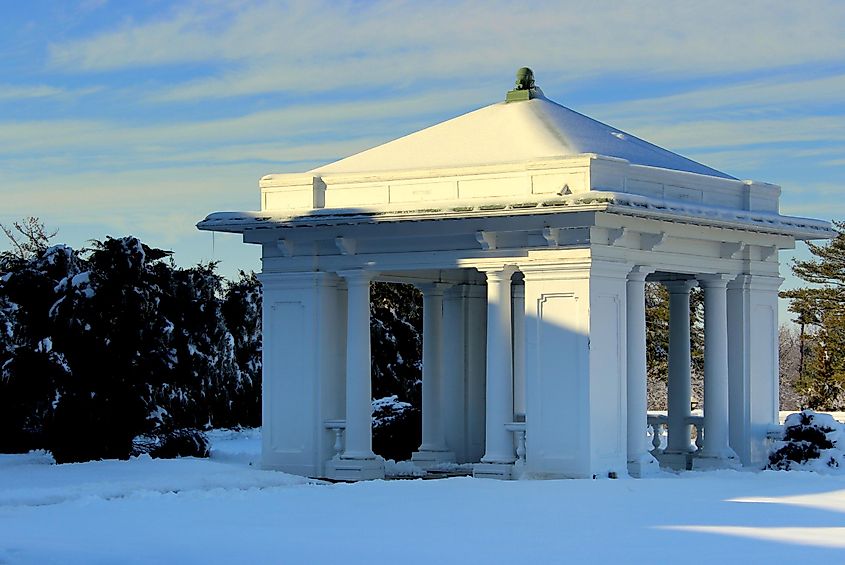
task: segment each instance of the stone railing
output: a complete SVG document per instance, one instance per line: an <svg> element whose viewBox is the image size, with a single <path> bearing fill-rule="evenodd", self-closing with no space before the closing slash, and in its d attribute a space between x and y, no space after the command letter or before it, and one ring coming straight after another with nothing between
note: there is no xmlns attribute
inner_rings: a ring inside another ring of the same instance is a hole
<svg viewBox="0 0 845 565"><path fill-rule="evenodd" d="M647 423L652 433L652 452L659 453L663 451L662 439L664 435L660 431L668 431L668 415L662 414L649 413L647 416ZM691 415L684 418L684 423L693 427L695 434L695 444L696 450L700 450L703 444L704 428L704 417L697 415Z"/></svg>

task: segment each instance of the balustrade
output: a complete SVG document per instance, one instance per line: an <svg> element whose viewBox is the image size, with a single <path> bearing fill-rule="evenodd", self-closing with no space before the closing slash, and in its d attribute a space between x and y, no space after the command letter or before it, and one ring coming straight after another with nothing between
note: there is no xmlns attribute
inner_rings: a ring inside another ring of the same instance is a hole
<svg viewBox="0 0 845 565"><path fill-rule="evenodd" d="M647 414L647 424L651 434L652 454L656 455L660 455L665 447L665 443L664 439L668 433L669 423L669 418L667 414L653 413ZM695 450L691 453L695 453L701 450L705 433L704 422L704 417L699 415L690 415L683 418L683 424L691 427L690 442L694 438Z"/></svg>

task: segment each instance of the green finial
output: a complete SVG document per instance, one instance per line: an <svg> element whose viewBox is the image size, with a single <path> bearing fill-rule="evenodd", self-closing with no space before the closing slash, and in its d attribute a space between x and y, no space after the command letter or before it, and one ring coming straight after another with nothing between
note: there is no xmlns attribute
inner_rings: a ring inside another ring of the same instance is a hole
<svg viewBox="0 0 845 565"><path fill-rule="evenodd" d="M506 102L511 102L529 100L536 97L536 91L533 71L527 67L521 67L516 73L515 88L507 93L506 98Z"/></svg>
<svg viewBox="0 0 845 565"><path fill-rule="evenodd" d="M534 88L535 84L533 71L527 67L521 67L516 73L515 90L529 90Z"/></svg>

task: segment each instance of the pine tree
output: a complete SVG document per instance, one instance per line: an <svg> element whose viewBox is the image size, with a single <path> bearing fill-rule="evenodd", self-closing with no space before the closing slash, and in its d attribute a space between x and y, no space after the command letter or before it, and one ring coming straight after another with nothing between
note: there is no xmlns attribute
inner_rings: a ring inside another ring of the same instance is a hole
<svg viewBox="0 0 845 565"><path fill-rule="evenodd" d="M72 371L58 389L59 398L48 432L49 445L57 462L110 458L127 458L132 451L132 438L147 431L158 411L151 401L150 380L167 373L173 354L170 344L172 323L165 318L160 307L162 291L156 266L169 253L144 245L134 236L94 242L88 261L89 270L66 280L63 296L52 311L54 343L65 354Z"/></svg>
<svg viewBox="0 0 845 565"><path fill-rule="evenodd" d="M845 222L833 222L838 235L827 244L806 243L813 258L794 262L792 269L794 274L813 286L781 292L780 296L791 300L790 311L796 314L795 320L800 329L799 344L799 374L795 385L806 406L816 409L834 409L845 405L843 394L845 390ZM815 328L815 333L811 335L807 330L808 326Z"/></svg>
<svg viewBox="0 0 845 565"><path fill-rule="evenodd" d="M373 431L373 450L388 459L402 460L410 458L411 453L417 449L421 440L422 298L421 292L411 285L376 282L371 287L371 340L373 395L376 400L396 396L395 401L379 403L374 415L377 421Z"/></svg>
<svg viewBox="0 0 845 565"><path fill-rule="evenodd" d="M225 324L232 336L236 366L236 372L232 386L233 417L238 425L257 426L261 424L262 331L261 313L262 309L262 298L261 285L255 274L241 271L238 279L227 283L221 311Z"/></svg>
<svg viewBox="0 0 845 565"><path fill-rule="evenodd" d="M49 447L59 462L106 458L125 458L139 447L139 438L150 442L161 456L204 454L207 446L195 427L260 425L261 341L261 289L256 276L242 274L238 281L225 284L212 263L181 269L168 260L169 252L149 247L132 236L95 241L90 249L79 252L63 245L44 247L40 238L32 242L33 248L17 247L18 252L0 252L0 453Z"/></svg>
<svg viewBox="0 0 845 565"><path fill-rule="evenodd" d="M6 258L2 263L4 271L0 271L0 372L0 451L15 452L44 447L46 442L45 425L52 417L56 404L58 387L70 371L66 361L60 351L55 350L51 331L50 316L57 303L57 289L63 280L78 274L81 262L77 253L68 247L61 245L40 250L27 257Z"/></svg>
<svg viewBox="0 0 845 565"><path fill-rule="evenodd" d="M374 398L382 398L396 394L401 401L409 402L419 408L421 391L422 345L422 299L420 291L411 285L374 282L371 289L371 336L373 391Z"/></svg>
<svg viewBox="0 0 845 565"><path fill-rule="evenodd" d="M802 394L807 405L818 410L836 410L842 407L841 400L845 382L845 356L842 351L845 347L845 321L841 312L829 311L824 313L820 322L820 328L815 336L813 353L808 362L804 374L800 375L795 384L797 390Z"/></svg>

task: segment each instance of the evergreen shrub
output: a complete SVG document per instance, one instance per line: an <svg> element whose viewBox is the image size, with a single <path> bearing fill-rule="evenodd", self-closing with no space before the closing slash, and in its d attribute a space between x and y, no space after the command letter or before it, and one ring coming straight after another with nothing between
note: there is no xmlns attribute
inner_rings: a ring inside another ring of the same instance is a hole
<svg viewBox="0 0 845 565"><path fill-rule="evenodd" d="M829 415L817 413L811 410L805 410L801 412L789 415L784 425L784 435L782 441L777 442L773 451L770 455L767 469L786 470L804 468L817 468L821 465L829 467L838 467L843 456L842 449L845 445L839 445L845 437L845 425L839 423Z"/></svg>

